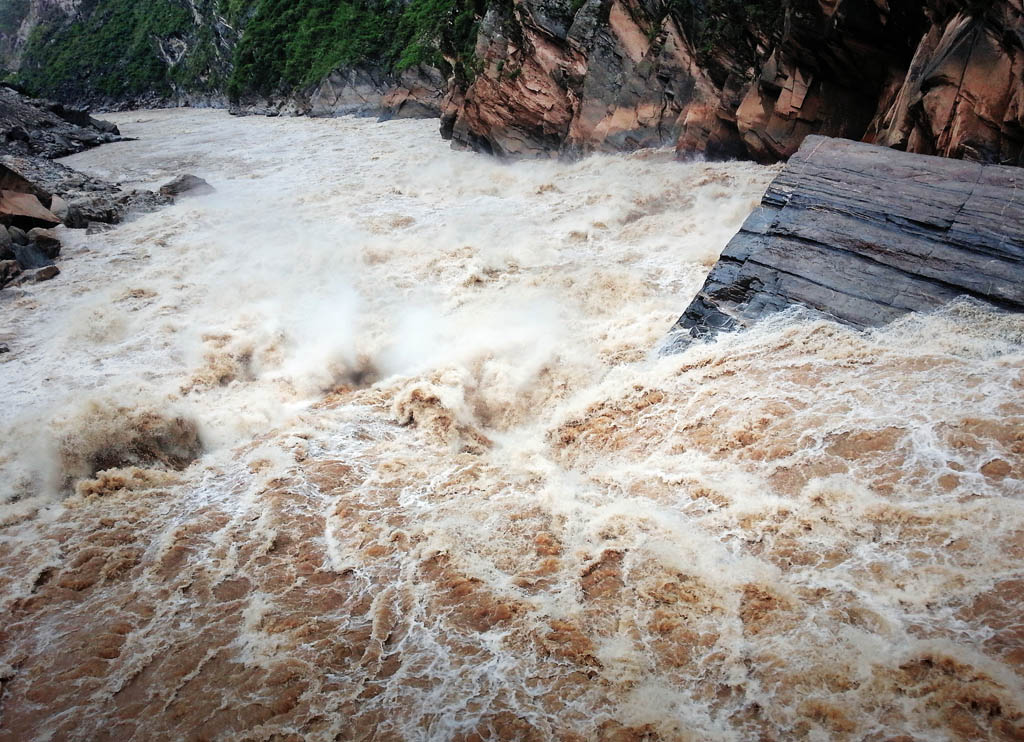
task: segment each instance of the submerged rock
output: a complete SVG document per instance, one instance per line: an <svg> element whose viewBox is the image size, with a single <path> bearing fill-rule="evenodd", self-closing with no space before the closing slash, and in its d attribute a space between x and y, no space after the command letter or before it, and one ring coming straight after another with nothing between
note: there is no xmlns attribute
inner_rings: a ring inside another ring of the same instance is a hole
<svg viewBox="0 0 1024 742"><path fill-rule="evenodd" d="M673 328L678 338L706 336L747 325L768 314L798 304L859 328L881 325L905 313L934 309L960 296L969 296L1012 311L1024 311L1024 202L1014 198L1024 184L1024 170L898 152L871 145L811 135L769 187L760 205L727 246L699 293Z"/></svg>
<svg viewBox="0 0 1024 742"><path fill-rule="evenodd" d="M196 196L208 194L216 191L208 182L201 178L190 174L184 174L175 178L162 186L159 190L159 195L171 197L182 195Z"/></svg>

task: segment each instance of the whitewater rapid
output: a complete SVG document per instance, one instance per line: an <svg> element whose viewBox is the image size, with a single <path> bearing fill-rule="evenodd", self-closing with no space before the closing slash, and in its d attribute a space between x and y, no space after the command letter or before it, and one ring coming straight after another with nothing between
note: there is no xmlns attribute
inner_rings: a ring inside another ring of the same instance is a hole
<svg viewBox="0 0 1024 742"><path fill-rule="evenodd" d="M154 187L185 171L205 178L218 189L99 234L68 231L58 280L0 293L7 353L0 357L0 384L8 422L0 434L0 669L0 739L567 740L1018 739L1024 736L1024 320L965 302L864 334L817 318L787 315L672 357L657 354L669 329L777 170L744 163L678 163L666 152L512 164L446 148L433 122L238 118L216 111L144 111L115 117L124 134L138 139L69 157L70 166L135 187Z"/></svg>

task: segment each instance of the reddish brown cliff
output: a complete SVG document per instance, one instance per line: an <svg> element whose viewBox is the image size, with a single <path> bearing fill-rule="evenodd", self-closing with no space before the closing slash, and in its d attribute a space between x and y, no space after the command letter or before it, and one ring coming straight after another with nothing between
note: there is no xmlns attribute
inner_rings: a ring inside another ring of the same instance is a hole
<svg viewBox="0 0 1024 742"><path fill-rule="evenodd" d="M632 0L519 0L492 6L480 24L475 55L477 73L473 79L453 80L443 108L442 132L458 144L502 155L568 154L674 144L682 155L743 156L770 162L790 156L809 133L868 140L910 151L1010 164L1024 164L1024 11L1021 0L957 3L944 0L772 0L745 4L728 0L673 0L667 4Z"/></svg>

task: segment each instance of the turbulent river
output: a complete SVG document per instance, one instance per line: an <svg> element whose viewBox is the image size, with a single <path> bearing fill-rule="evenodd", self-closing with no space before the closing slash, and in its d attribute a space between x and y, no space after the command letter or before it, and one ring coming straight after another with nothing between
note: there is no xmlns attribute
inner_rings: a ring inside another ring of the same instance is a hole
<svg viewBox="0 0 1024 742"><path fill-rule="evenodd" d="M214 110L122 113L122 133L139 138L70 157L69 166L134 187L153 187L185 171L204 177L218 189L97 235L68 231L58 280L0 292L0 334L12 351L0 357L0 617L0 739L7 740L939 740L1024 739L1024 320L963 303L863 334L820 319L788 315L668 358L657 351L726 242L757 202L776 170L749 164L677 163L665 152L514 165L447 149L433 122L235 118Z"/></svg>

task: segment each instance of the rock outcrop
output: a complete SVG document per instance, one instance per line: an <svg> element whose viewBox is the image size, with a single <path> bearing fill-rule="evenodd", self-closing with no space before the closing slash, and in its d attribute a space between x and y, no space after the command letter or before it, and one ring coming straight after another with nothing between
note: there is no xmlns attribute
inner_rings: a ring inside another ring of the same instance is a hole
<svg viewBox="0 0 1024 742"><path fill-rule="evenodd" d="M173 197L182 195L197 196L213 193L216 189L208 183L205 179L189 174L184 174L177 177L160 187L158 193L162 196Z"/></svg>
<svg viewBox="0 0 1024 742"><path fill-rule="evenodd" d="M929 0L929 12L935 20L921 39L900 86L889 88L864 138L868 141L913 152L1007 164L1024 165L1024 2L1020 0L997 0L993 2L967 4L943 0ZM974 13L963 6L978 8Z"/></svg>
<svg viewBox="0 0 1024 742"><path fill-rule="evenodd" d="M430 67L415 67L396 74L391 74L376 68L361 66L334 71L309 94L307 113L314 116L362 115L381 116L385 118L431 118L439 116L445 89L445 80L438 70Z"/></svg>
<svg viewBox="0 0 1024 742"><path fill-rule="evenodd" d="M229 110L236 115L307 115L317 117L330 117L350 115L379 117L383 119L406 118L439 118L446 88L446 80L438 69L427 66L417 66L398 73L389 72L379 65L360 64L335 70L313 87L269 98L252 95L243 96L231 104Z"/></svg>
<svg viewBox="0 0 1024 742"><path fill-rule="evenodd" d="M86 175L61 164L38 156L0 154L0 187L6 190L34 195L49 215L41 221L52 224L60 223L73 228L85 228L92 222L119 223L129 212L152 210L173 201L170 197L144 190L126 189ZM61 217L51 211L55 198L59 200L57 209L65 214ZM43 226L38 221L30 226ZM14 220L7 221L17 225Z"/></svg>
<svg viewBox="0 0 1024 742"><path fill-rule="evenodd" d="M1024 164L1024 11L1021 0L996 0L967 4L941 0L830 0L775 0L705 3L689 0L663 5L633 0L520 0L509 5L493 4L481 24L476 50L479 72L474 79L455 80L443 112L442 132L460 146L509 155L548 155L674 144L681 155L742 156L768 162L788 158L811 133L865 140L908 151L1008 164Z"/></svg>
<svg viewBox="0 0 1024 742"><path fill-rule="evenodd" d="M708 337L719 331L743 327L772 312L799 305L860 328L881 325L905 313L933 309L960 296L969 296L1008 310L1024 312L1024 170L897 152L862 143L810 135L767 191L762 202L726 248L701 289L673 329L678 349L690 338Z"/></svg>
<svg viewBox="0 0 1024 742"><path fill-rule="evenodd" d="M713 154L736 155L743 151L736 130L712 120L722 91L696 57L696 49L670 14L652 12L627 0L588 0L575 10L569 0L523 0L513 5L493 5L482 20L475 53L481 70L462 91L457 80L442 115L442 133L456 144L501 155L574 154L589 151L616 151L671 143L679 137L682 125L690 121L689 136ZM696 132L700 120L704 130Z"/></svg>

